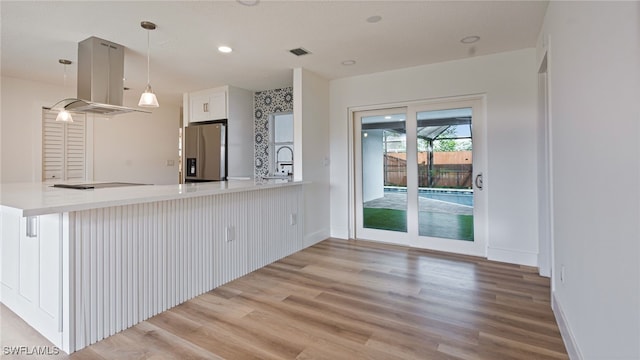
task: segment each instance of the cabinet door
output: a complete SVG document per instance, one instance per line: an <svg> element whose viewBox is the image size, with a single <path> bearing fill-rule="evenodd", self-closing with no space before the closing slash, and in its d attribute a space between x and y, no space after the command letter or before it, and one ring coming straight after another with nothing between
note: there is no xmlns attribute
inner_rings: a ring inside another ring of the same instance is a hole
<svg viewBox="0 0 640 360"><path fill-rule="evenodd" d="M227 100L226 91L209 91L211 92L194 93L190 94L190 117L189 122L200 122L204 121L226 119L227 117Z"/></svg>
<svg viewBox="0 0 640 360"><path fill-rule="evenodd" d="M62 347L62 330L61 325L62 307L60 302L62 298L62 266L61 259L62 223L60 214L39 215L32 224L31 235L27 235L27 229L30 218L22 216L21 211L5 207L0 207L2 222L2 238L0 238L2 278L0 292L2 302L24 320L58 347Z"/></svg>
<svg viewBox="0 0 640 360"><path fill-rule="evenodd" d="M19 261L18 275L19 273L19 282L18 293L32 304L39 304L38 298L40 281L39 277L40 271L40 247L39 228L40 222L38 217L33 218L35 221L35 231L36 235L32 237L27 235L27 225L29 218L20 217L20 233L18 263Z"/></svg>
<svg viewBox="0 0 640 360"><path fill-rule="evenodd" d="M190 94L190 117L189 122L197 122L211 120L209 117L209 111L210 105L209 94L205 93L206 94Z"/></svg>
<svg viewBox="0 0 640 360"><path fill-rule="evenodd" d="M209 109L210 120L218 120L227 118L227 103L226 92L217 92L215 93L211 93L209 98L210 102Z"/></svg>
<svg viewBox="0 0 640 360"><path fill-rule="evenodd" d="M6 207L0 207L1 231L2 236L0 239L0 257L1 261L0 268L0 300L6 305L10 307L15 307L14 303L17 299L18 283L19 268L20 224L21 214L19 210Z"/></svg>

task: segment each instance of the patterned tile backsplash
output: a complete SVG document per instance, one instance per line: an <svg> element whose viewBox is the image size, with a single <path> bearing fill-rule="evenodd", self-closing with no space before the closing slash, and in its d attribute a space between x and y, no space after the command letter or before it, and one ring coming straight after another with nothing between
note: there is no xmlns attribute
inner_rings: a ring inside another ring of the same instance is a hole
<svg viewBox="0 0 640 360"><path fill-rule="evenodd" d="M269 132L269 116L274 113L293 112L293 90L291 86L286 88L267 90L254 93L254 116L255 124L254 128L255 150L255 176L257 177L269 175L271 167L270 163L269 144L270 135Z"/></svg>

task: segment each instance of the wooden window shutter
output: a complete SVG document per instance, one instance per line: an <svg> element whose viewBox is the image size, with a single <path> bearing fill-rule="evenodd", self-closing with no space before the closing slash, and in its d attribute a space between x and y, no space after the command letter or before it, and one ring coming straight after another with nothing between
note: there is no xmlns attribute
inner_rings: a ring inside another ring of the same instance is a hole
<svg viewBox="0 0 640 360"><path fill-rule="evenodd" d="M43 181L85 180L86 169L86 118L85 114L73 113L73 123L56 122L55 119L57 115L56 111L43 110L43 144L42 171Z"/></svg>

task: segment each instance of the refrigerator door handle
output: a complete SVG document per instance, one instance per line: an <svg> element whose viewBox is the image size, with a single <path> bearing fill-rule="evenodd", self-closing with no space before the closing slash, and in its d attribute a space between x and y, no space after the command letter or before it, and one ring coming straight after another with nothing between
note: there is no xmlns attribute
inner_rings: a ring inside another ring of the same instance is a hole
<svg viewBox="0 0 640 360"><path fill-rule="evenodd" d="M222 180L226 180L226 126L222 125L221 125L220 130L220 179Z"/></svg>
<svg viewBox="0 0 640 360"><path fill-rule="evenodd" d="M198 137L197 135L198 143L198 156L199 160L197 166L198 164L198 170L199 176L197 177L202 177L205 175L206 157L205 159L206 154L204 134L202 130L204 128L200 127L198 129Z"/></svg>

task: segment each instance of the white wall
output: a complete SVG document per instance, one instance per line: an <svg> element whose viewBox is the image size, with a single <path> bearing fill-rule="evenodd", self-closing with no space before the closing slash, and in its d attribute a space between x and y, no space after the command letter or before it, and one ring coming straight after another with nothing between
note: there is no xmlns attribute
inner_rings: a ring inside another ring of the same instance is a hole
<svg viewBox="0 0 640 360"><path fill-rule="evenodd" d="M95 118L93 135L95 146L93 162L94 168L94 179L145 182L158 184L177 183L178 176L177 149L180 106L161 99L161 107L153 110L153 114L125 114L116 116L108 120ZM50 106L67 97L75 97L75 87L63 87L27 80L8 77L2 77L1 144L2 169L0 182L4 183L41 181L42 135L42 106ZM129 97L125 101L126 106L137 102L136 94L125 94ZM174 166L168 168L165 162L170 159L174 159Z"/></svg>
<svg viewBox="0 0 640 360"><path fill-rule="evenodd" d="M640 24L640 2L550 2L541 36L539 58L543 55L542 48L548 44L548 64L551 104L552 182L553 194L555 273L554 309L561 325L565 325L563 336L575 359L640 359L640 145ZM564 283L559 277L564 266Z"/></svg>
<svg viewBox="0 0 640 360"><path fill-rule="evenodd" d="M304 232L304 245L308 246L329 237L330 228L329 215L330 210L329 193L329 81L305 69L297 68L293 72L294 110L294 176L296 180L302 180L311 182L304 186L305 209L304 218L305 223Z"/></svg>
<svg viewBox="0 0 640 360"><path fill-rule="evenodd" d="M9 77L1 77L1 84L2 91L1 106L0 135L2 139L1 146L2 167L0 183L41 181L42 173L41 165L42 151L42 106L53 106L56 102L68 97L75 97L75 88L58 86Z"/></svg>
<svg viewBox="0 0 640 360"><path fill-rule="evenodd" d="M228 171L227 176L232 177L251 177L254 172L254 165L255 161L254 154L254 114L253 109L254 93L248 90L237 88L232 86L228 86L227 101L228 105L227 142L226 146L228 161L227 165Z"/></svg>
<svg viewBox="0 0 640 360"><path fill-rule="evenodd" d="M362 176L363 182L362 186L363 192L362 197L364 202L384 197L384 155L383 130L367 130L367 137L362 137L362 152L363 156L362 163L363 174ZM361 136L359 133L355 136Z"/></svg>
<svg viewBox="0 0 640 360"><path fill-rule="evenodd" d="M488 232L489 244L488 255L490 259L532 265L537 263L538 243L537 232L536 156L536 112L537 94L536 55L535 48L492 55L335 80L331 82L331 235L340 238L348 238L349 165L348 158L348 108L398 102L485 93L487 97L487 117L488 168L484 171L485 187L488 194Z"/></svg>
<svg viewBox="0 0 640 360"><path fill-rule="evenodd" d="M151 114L141 114L129 113L107 118L95 118L94 123L94 180L133 182L152 184L178 184L178 133L180 126L180 107L161 103L159 108L153 109ZM173 166L167 166L168 159L173 161Z"/></svg>

